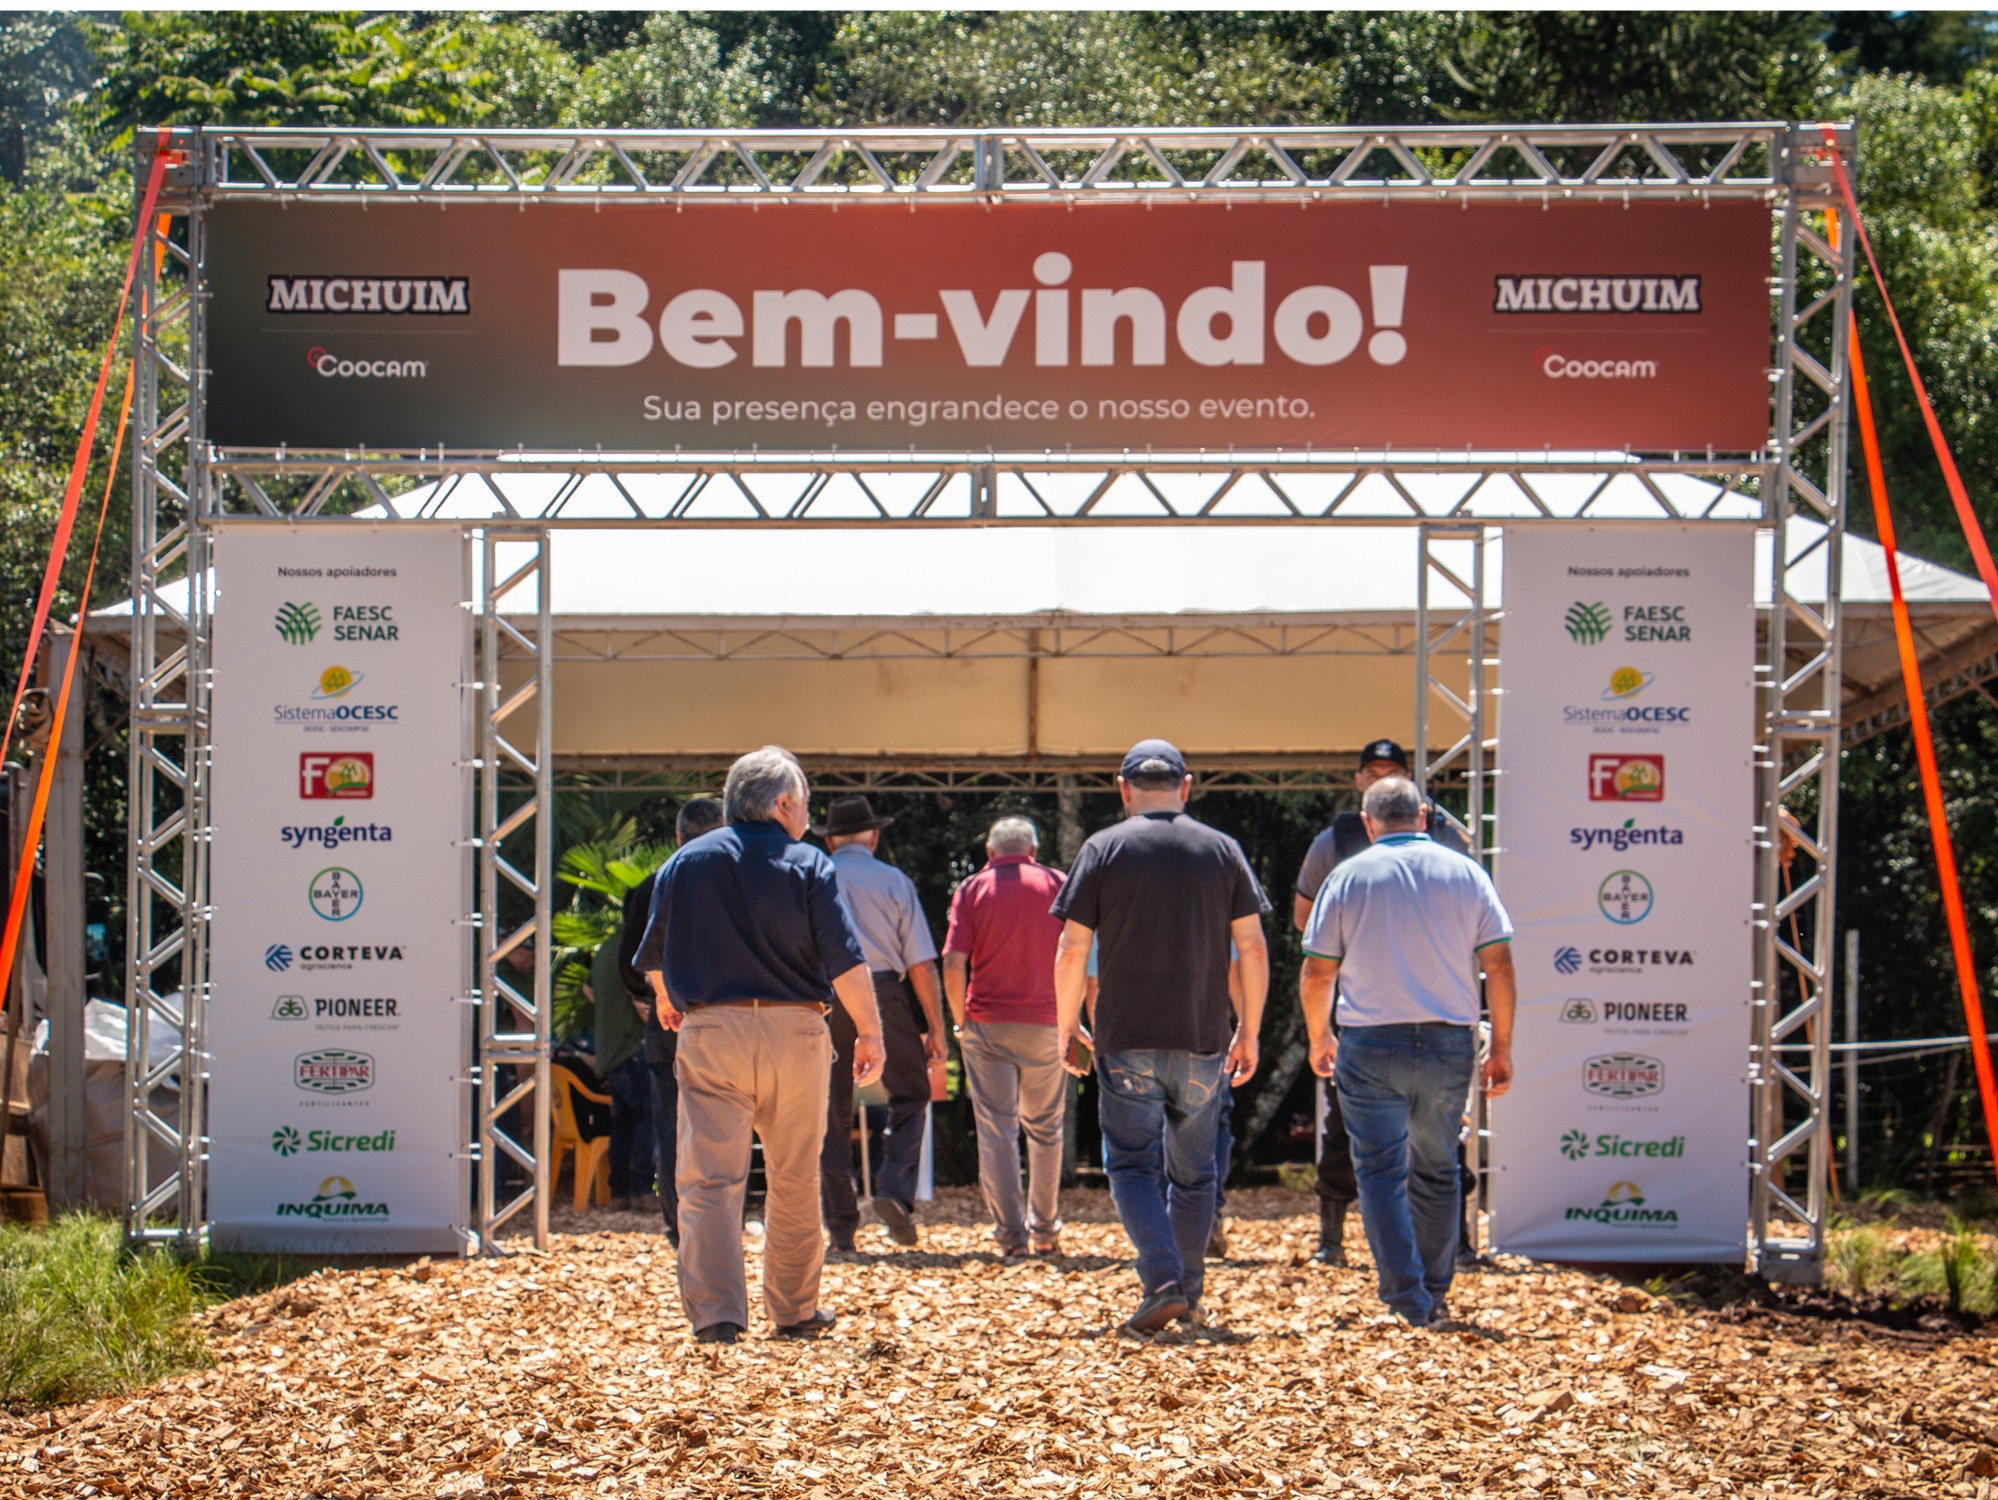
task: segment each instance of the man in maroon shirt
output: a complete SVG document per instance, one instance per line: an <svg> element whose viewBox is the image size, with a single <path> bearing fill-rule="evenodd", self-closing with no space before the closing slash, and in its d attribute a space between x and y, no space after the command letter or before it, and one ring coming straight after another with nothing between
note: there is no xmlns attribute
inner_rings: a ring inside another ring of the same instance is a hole
<svg viewBox="0 0 1998 1500"><path fill-rule="evenodd" d="M1071 1086L1058 1051L1053 961L1063 925L1049 910L1066 877L1036 861L1038 833L1029 819L1008 816L995 823L988 834L986 866L959 887L953 898L943 960L943 985L959 1039L977 1127L981 1186L995 1225L993 1235L1007 1255L1058 1255L1060 1222L1057 1215L1063 1141L1065 1090ZM1023 1128L1027 1139L1028 1189L1023 1201L1018 1142Z"/></svg>

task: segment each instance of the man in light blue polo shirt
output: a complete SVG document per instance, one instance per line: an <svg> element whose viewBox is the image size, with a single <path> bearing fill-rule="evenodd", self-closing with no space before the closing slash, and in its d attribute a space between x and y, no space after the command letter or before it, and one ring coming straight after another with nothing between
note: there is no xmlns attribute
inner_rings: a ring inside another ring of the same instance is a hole
<svg viewBox="0 0 1998 1500"><path fill-rule="evenodd" d="M1392 776L1367 790L1362 813L1373 845L1342 862L1319 890L1306 928L1300 990L1315 1073L1336 1079L1349 1132L1363 1223L1378 1272L1380 1296L1396 1314L1417 1327L1442 1321L1455 1263L1462 1206L1456 1142L1476 1058L1480 965L1486 976L1493 1037L1483 1085L1493 1098L1509 1087L1515 992L1509 920L1483 867L1438 845L1423 832L1425 808L1412 780ZM1331 1027L1335 984L1338 992L1338 1034Z"/></svg>

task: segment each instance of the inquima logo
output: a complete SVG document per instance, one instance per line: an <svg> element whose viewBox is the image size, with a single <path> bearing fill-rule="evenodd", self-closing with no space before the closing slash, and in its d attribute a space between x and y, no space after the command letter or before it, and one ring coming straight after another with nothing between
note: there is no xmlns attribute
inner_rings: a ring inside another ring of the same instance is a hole
<svg viewBox="0 0 1998 1500"><path fill-rule="evenodd" d="M1586 1221L1607 1227L1622 1229L1676 1229L1680 1226L1676 1209L1649 1206L1638 1183L1623 1181L1612 1184L1600 1204L1568 1207L1563 1217L1568 1221Z"/></svg>
<svg viewBox="0 0 1998 1500"><path fill-rule="evenodd" d="M322 1180L317 1192L309 1202L279 1203L276 1210L278 1217L299 1217L319 1220L340 1219L384 1220L390 1217L390 1210L385 1203L363 1201L353 1183L345 1177L335 1175Z"/></svg>

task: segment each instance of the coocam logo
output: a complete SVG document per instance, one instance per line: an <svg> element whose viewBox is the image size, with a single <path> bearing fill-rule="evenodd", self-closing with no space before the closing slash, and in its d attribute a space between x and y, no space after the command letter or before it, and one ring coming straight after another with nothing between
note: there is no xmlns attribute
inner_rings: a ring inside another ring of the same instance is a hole
<svg viewBox="0 0 1998 1500"><path fill-rule="evenodd" d="M300 1217L320 1220L331 1219L358 1219L385 1220L391 1216L386 1203L362 1201L353 1183L343 1176L331 1176L321 1181L317 1192L308 1203L280 1203L277 1207L277 1217Z"/></svg>
<svg viewBox="0 0 1998 1500"><path fill-rule="evenodd" d="M1657 360L1644 359L1638 360L1576 359L1544 346L1535 353L1536 363L1545 376L1552 379L1621 380L1648 380L1657 378L1659 368Z"/></svg>
<svg viewBox="0 0 1998 1500"><path fill-rule="evenodd" d="M272 1009L272 1020L293 1021L305 1019L307 1012L304 997L294 995L278 996Z"/></svg>
<svg viewBox="0 0 1998 1500"><path fill-rule="evenodd" d="M1560 1139L1560 1153L1567 1160L1578 1161L1588 1158L1647 1159L1666 1160L1684 1158L1687 1138L1680 1134L1663 1140L1628 1137L1616 1132L1599 1133L1593 1137L1581 1129L1570 1129Z"/></svg>
<svg viewBox="0 0 1998 1500"><path fill-rule="evenodd" d="M303 1150L307 1154L367 1152L372 1153L395 1151L396 1131L391 1128L371 1135L346 1134L326 1129L314 1129L303 1135L291 1126L284 1126L273 1132L272 1147L276 1154L287 1158Z"/></svg>
<svg viewBox="0 0 1998 1500"><path fill-rule="evenodd" d="M1586 1091L1601 1096L1622 1099L1644 1097L1661 1093L1664 1086L1662 1061L1646 1055L1620 1052L1587 1059L1585 1063L1583 1084Z"/></svg>
<svg viewBox="0 0 1998 1500"><path fill-rule="evenodd" d="M350 825L343 815L326 824L310 825L286 825L280 828L280 841L290 849L297 850L309 843L331 850L348 843L392 842L392 826L371 823ZM356 880L353 894L354 908L358 909L360 895L359 884Z"/></svg>
<svg viewBox="0 0 1998 1500"><path fill-rule="evenodd" d="M301 752L299 758L300 798L313 800L336 799L371 799L374 787L374 758L372 752L350 752L339 754Z"/></svg>
<svg viewBox="0 0 1998 1500"><path fill-rule="evenodd" d="M300 1090L321 1094L349 1094L371 1089L375 1078L375 1059L368 1054L338 1048L317 1050L299 1055L294 1059L294 1083Z"/></svg>
<svg viewBox="0 0 1998 1500"><path fill-rule="evenodd" d="M311 695L314 700L324 701L341 697L360 684L365 674L353 672L338 664L327 667L321 674Z"/></svg>
<svg viewBox="0 0 1998 1500"><path fill-rule="evenodd" d="M352 917L361 907L364 893L360 880L352 871L341 867L330 867L316 873L308 885L308 898L312 909L317 916L328 921L343 921Z"/></svg>
<svg viewBox="0 0 1998 1500"><path fill-rule="evenodd" d="M1620 801L1663 802L1665 793L1665 757L1661 754L1590 754L1588 762L1588 794L1591 801Z"/></svg>
<svg viewBox="0 0 1998 1500"><path fill-rule="evenodd" d="M1676 1210L1649 1206L1641 1189L1635 1182L1623 1181L1612 1184L1602 1201L1597 1205L1567 1207L1563 1218L1569 1221L1586 1221L1613 1228L1654 1228L1677 1229L1679 1222Z"/></svg>
<svg viewBox="0 0 1998 1500"><path fill-rule="evenodd" d="M1558 950L1554 957L1553 964L1557 972L1563 975L1572 975L1580 969L1582 962L1582 956L1579 950L1572 946L1564 946Z"/></svg>
<svg viewBox="0 0 1998 1500"><path fill-rule="evenodd" d="M1607 919L1620 925L1633 925L1642 921L1650 914L1654 899L1652 886L1645 876L1633 870L1613 871L1602 883L1598 892L1599 911Z"/></svg>
<svg viewBox="0 0 1998 1500"><path fill-rule="evenodd" d="M322 618L318 609L313 603L286 602L279 607L274 620L275 629L281 639L291 645L307 645L316 638L322 626Z"/></svg>
<svg viewBox="0 0 1998 1500"><path fill-rule="evenodd" d="M1559 1021L1564 1024L1594 1024L1598 1019L1598 1011L1594 1001L1584 998L1571 998L1564 1002L1558 1014ZM1579 968L1579 954L1573 949L1565 949L1563 954L1574 954L1575 966Z"/></svg>
<svg viewBox="0 0 1998 1500"><path fill-rule="evenodd" d="M336 355L322 347L316 346L307 352L307 364L322 378L426 379L428 372L428 361L404 359L352 359Z"/></svg>
<svg viewBox="0 0 1998 1500"><path fill-rule="evenodd" d="M1571 844L1578 845L1586 852L1600 846L1620 853L1634 846L1678 846L1684 843L1684 830L1670 825L1639 826L1637 818L1630 818L1619 826L1590 828L1580 827L1571 828L1569 834Z"/></svg>
<svg viewBox="0 0 1998 1500"><path fill-rule="evenodd" d="M274 972L284 972L290 968L294 959L293 949L283 944L273 944L266 949L264 955L265 967Z"/></svg>
<svg viewBox="0 0 1998 1500"><path fill-rule="evenodd" d="M1578 601L1571 606L1563 620L1570 638L1581 644L1594 646L1606 639L1613 622L1605 602L1584 603Z"/></svg>

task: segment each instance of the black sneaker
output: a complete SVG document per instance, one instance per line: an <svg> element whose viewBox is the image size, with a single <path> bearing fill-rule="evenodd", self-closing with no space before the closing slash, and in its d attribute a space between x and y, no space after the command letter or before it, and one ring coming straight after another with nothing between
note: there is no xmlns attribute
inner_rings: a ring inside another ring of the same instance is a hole
<svg viewBox="0 0 1998 1500"><path fill-rule="evenodd" d="M892 1242L907 1247L917 1247L920 1243L920 1235L910 1209L893 1199L877 1198L873 1200L874 1211L888 1231Z"/></svg>
<svg viewBox="0 0 1998 1500"><path fill-rule="evenodd" d="M834 1253L851 1254L856 1253L857 1248L854 1234L850 1232L833 1232L829 1238L829 1250Z"/></svg>
<svg viewBox="0 0 1998 1500"><path fill-rule="evenodd" d="M697 1330L694 1335L695 1342L699 1344L733 1344L739 1341L745 1330L742 1326L732 1322L724 1321Z"/></svg>
<svg viewBox="0 0 1998 1500"><path fill-rule="evenodd" d="M791 1339L814 1339L832 1328L837 1320L835 1315L821 1308L815 1311L809 1318L793 1324L779 1326L776 1331L779 1337Z"/></svg>
<svg viewBox="0 0 1998 1500"><path fill-rule="evenodd" d="M1188 1314L1190 1303L1177 1283L1171 1283L1144 1296L1138 1309L1121 1327L1121 1332L1132 1337L1148 1337Z"/></svg>

